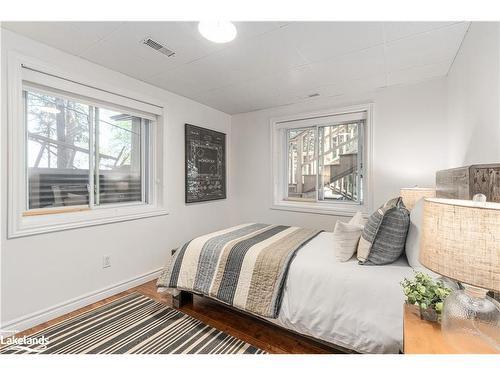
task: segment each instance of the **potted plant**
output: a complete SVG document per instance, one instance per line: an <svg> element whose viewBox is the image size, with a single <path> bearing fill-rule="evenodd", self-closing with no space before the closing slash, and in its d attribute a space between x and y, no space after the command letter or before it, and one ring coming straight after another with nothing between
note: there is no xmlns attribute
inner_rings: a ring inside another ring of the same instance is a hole
<svg viewBox="0 0 500 375"><path fill-rule="evenodd" d="M428 275L422 272L416 272L414 279L410 280L405 278L401 283L406 299L406 303L418 306L420 310L420 317L425 320L432 321L436 321L440 320L440 316L443 308L443 303L446 297L450 294L451 290L444 285L443 281L435 281Z"/></svg>

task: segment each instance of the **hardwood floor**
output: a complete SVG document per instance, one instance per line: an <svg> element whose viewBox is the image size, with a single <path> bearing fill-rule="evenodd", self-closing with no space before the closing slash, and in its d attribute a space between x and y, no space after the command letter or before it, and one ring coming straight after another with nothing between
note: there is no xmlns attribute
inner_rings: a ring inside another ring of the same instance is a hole
<svg viewBox="0 0 500 375"><path fill-rule="evenodd" d="M319 354L338 353L342 352L323 344L244 314L202 297L194 296L193 302L183 306L179 309L189 315L204 322L209 325L247 342L272 354ZM151 281L67 314L17 334L17 336L30 335L62 321L103 305L133 292L137 292L163 303L172 306L172 300L169 295L156 293L156 280Z"/></svg>

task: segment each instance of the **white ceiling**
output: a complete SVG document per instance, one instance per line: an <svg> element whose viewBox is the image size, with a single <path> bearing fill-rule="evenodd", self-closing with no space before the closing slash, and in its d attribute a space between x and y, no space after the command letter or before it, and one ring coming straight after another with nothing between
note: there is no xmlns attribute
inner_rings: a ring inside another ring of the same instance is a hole
<svg viewBox="0 0 500 375"><path fill-rule="evenodd" d="M382 87L414 83L446 75L469 26L468 22L235 22L238 32L236 39L228 44L217 44L207 41L197 32L197 22L3 22L3 27L75 55L231 114L250 111L313 99L308 96L317 92L321 97L342 95L373 90ZM159 41L176 52L175 57L169 58L140 43L147 36Z"/></svg>

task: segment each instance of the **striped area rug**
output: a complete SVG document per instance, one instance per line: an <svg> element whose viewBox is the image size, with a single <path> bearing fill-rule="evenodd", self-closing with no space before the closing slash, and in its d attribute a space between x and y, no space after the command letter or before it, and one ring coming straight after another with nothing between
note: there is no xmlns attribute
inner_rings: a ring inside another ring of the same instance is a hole
<svg viewBox="0 0 500 375"><path fill-rule="evenodd" d="M25 354L29 353L52 354L79 354L83 353L96 354L106 353L113 354L129 353L142 354L198 354L263 354L263 351L187 315L137 293L134 293L90 311L64 321L28 337L33 338L46 337L49 341L46 346L36 345L18 346L11 345L0 350L0 354Z"/></svg>

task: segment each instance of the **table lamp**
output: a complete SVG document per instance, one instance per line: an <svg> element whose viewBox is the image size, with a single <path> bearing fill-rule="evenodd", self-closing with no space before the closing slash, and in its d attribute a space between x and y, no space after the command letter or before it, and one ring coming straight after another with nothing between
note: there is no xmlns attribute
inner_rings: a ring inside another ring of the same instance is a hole
<svg viewBox="0 0 500 375"><path fill-rule="evenodd" d="M487 296L487 291L500 291L500 203L425 198L424 205L421 243L420 248L420 262L426 267L439 274L462 283L465 289L453 291L444 301L441 323L442 332L446 340L454 347L462 352L471 353L477 352L486 348L500 351L500 304Z"/></svg>
<svg viewBox="0 0 500 375"><path fill-rule="evenodd" d="M416 187L410 188L400 188L400 195L403 200L403 202L407 209L411 211L414 207L417 201L423 198L434 198L436 195L435 188Z"/></svg>

